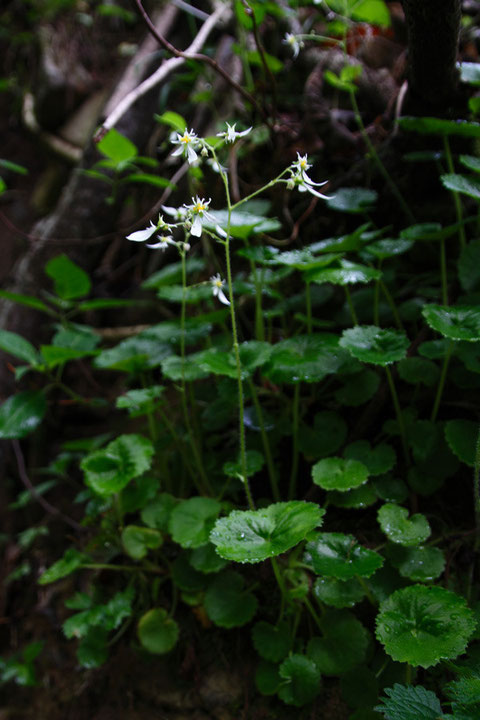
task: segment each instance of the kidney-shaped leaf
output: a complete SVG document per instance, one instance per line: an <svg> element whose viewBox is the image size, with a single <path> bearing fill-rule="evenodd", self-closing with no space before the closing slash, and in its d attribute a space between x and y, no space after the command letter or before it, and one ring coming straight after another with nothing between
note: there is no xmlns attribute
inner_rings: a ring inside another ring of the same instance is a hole
<svg viewBox="0 0 480 720"><path fill-rule="evenodd" d="M429 536L431 532L430 526L425 516L421 514L412 515L408 520L408 509L393 503L386 503L379 509L377 517L380 525L383 531L391 541L404 546L415 546L425 541Z"/></svg>
<svg viewBox="0 0 480 720"><path fill-rule="evenodd" d="M426 668L436 664L443 659L455 658L465 650L467 643L475 628L475 621L473 613L467 606L466 600L453 592L437 586L414 585L396 591L381 604L376 623L376 636L383 644L387 653L396 661Z"/></svg>
<svg viewBox="0 0 480 720"><path fill-rule="evenodd" d="M281 684L278 692L279 696L287 705L291 705L299 707L311 702L320 692L320 683L321 677L320 672L314 661L300 654L292 654L283 662L279 669L279 673L285 682Z"/></svg>
<svg viewBox="0 0 480 720"><path fill-rule="evenodd" d="M340 346L347 349L354 357L364 362L385 366L404 358L410 342L405 334L396 330L384 329L374 326L357 326L345 330L339 342Z"/></svg>
<svg viewBox="0 0 480 720"><path fill-rule="evenodd" d="M470 177L460 174L450 173L441 175L442 184L448 189L457 192L465 194L475 199L480 199L480 180L476 177Z"/></svg>
<svg viewBox="0 0 480 720"><path fill-rule="evenodd" d="M103 449L95 451L86 456L81 463L81 467L85 474L85 483L99 495L107 497L121 491L133 478L137 477L150 468L154 452L153 444L145 437L134 434L120 436L111 442Z"/></svg>
<svg viewBox="0 0 480 720"><path fill-rule="evenodd" d="M212 498L202 497L193 497L179 503L172 511L170 517L168 527L174 541L178 543L186 549L199 547L208 543L209 535L214 522L220 511L221 507L219 502Z"/></svg>
<svg viewBox="0 0 480 720"><path fill-rule="evenodd" d="M379 554L360 545L354 536L341 533L318 533L315 538L306 545L305 560L317 574L336 578L340 580L347 580L356 576L363 577L369 577L384 564L383 558Z"/></svg>
<svg viewBox="0 0 480 720"><path fill-rule="evenodd" d="M480 308L473 306L460 306L454 307L442 306L434 304L428 304L423 307L422 314L430 327L445 336L453 340L463 340L473 342L480 341Z"/></svg>
<svg viewBox="0 0 480 720"><path fill-rule="evenodd" d="M479 434L479 427L478 423L464 419L448 420L444 427L445 437L450 448L461 461L472 467L474 466L475 462L476 446Z"/></svg>
<svg viewBox="0 0 480 720"><path fill-rule="evenodd" d="M263 374L274 382L296 383L301 382L318 382L328 375L336 373L345 362L348 355L339 349L337 335L324 333L298 336L281 341L274 346L271 353L270 359L264 367Z"/></svg>
<svg viewBox="0 0 480 720"><path fill-rule="evenodd" d="M258 511L232 511L228 517L218 519L210 537L221 557L239 562L258 562L285 552L301 542L309 532L320 525L325 511L316 504L298 501L276 503Z"/></svg>
<svg viewBox="0 0 480 720"><path fill-rule="evenodd" d="M251 620L257 610L257 598L251 593L244 589L244 577L233 570L226 570L216 576L206 591L204 604L207 615L218 626L227 628L240 627Z"/></svg>
<svg viewBox="0 0 480 720"><path fill-rule="evenodd" d="M165 609L161 608L154 608L145 613L140 619L137 628L138 637L143 647L148 651L155 654L163 654L169 652L175 645L177 641L179 630L177 623L173 619L169 617Z"/></svg>
<svg viewBox="0 0 480 720"><path fill-rule="evenodd" d="M369 474L367 467L362 462L352 459L346 459L335 457L330 457L318 461L312 468L312 474L313 482L326 490L347 491L353 488L357 488L367 482Z"/></svg>

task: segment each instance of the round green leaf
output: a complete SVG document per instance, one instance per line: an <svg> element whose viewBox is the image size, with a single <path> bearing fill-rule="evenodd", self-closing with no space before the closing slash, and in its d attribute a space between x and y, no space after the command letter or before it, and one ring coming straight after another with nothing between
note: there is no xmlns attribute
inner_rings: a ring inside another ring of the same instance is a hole
<svg viewBox="0 0 480 720"><path fill-rule="evenodd" d="M439 369L437 365L427 358L417 357L407 357L400 361L397 367L400 377L405 381L411 384L416 384L420 383L430 387L434 386L438 382L439 374Z"/></svg>
<svg viewBox="0 0 480 720"><path fill-rule="evenodd" d="M375 476L383 474L387 472L393 468L396 462L396 455L394 449L386 443L382 443L373 448L367 440L360 440L346 446L344 453L345 458L349 459L358 460L366 466L370 476Z"/></svg>
<svg viewBox="0 0 480 720"><path fill-rule="evenodd" d="M142 522L147 526L158 530L167 531L169 518L172 511L179 501L168 493L161 493L158 497L142 509L141 516Z"/></svg>
<svg viewBox="0 0 480 720"><path fill-rule="evenodd" d="M198 571L205 574L216 573L223 569L227 563L227 562L218 555L214 546L210 543L206 544L193 550L190 559L190 565Z"/></svg>
<svg viewBox="0 0 480 720"><path fill-rule="evenodd" d="M385 647L386 652L395 660L426 668L436 664L441 660L455 657L464 652L468 641L475 628L475 620L472 612L467 606L465 599L448 590L436 586L414 585L396 591L381 604L376 623L376 634L378 639Z"/></svg>
<svg viewBox="0 0 480 720"><path fill-rule="evenodd" d="M320 688L321 675L316 665L311 659L299 654L292 654L283 662L279 669L279 674L284 680L278 691L278 694L281 700L288 705L292 705L300 707L310 702L319 694Z"/></svg>
<svg viewBox="0 0 480 720"><path fill-rule="evenodd" d="M128 525L123 529L121 538L123 546L127 554L135 560L139 560L146 556L149 549L157 549L162 543L162 537L161 533L154 529L131 525Z"/></svg>
<svg viewBox="0 0 480 720"><path fill-rule="evenodd" d="M352 489L347 492L333 491L329 491L327 494L327 499L329 503L337 507L356 509L364 508L374 504L377 500L377 495L374 487L372 483L368 482L357 488Z"/></svg>
<svg viewBox="0 0 480 720"><path fill-rule="evenodd" d="M405 546L415 546L420 544L426 540L431 533L430 526L425 516L421 514L417 514L408 519L408 510L401 506L391 503L387 503L378 510L377 518L382 530L392 542Z"/></svg>
<svg viewBox="0 0 480 720"><path fill-rule="evenodd" d="M332 411L321 411L314 416L313 427L301 426L298 440L300 449L305 455L315 458L324 457L336 452L344 444L347 434L348 429L345 421L339 414Z"/></svg>
<svg viewBox="0 0 480 720"><path fill-rule="evenodd" d="M158 654L164 654L170 651L175 645L178 639L179 629L177 623L173 619L169 617L165 609L161 608L155 608L150 610L141 617L138 623L137 630L138 637L143 647L151 653Z"/></svg>
<svg viewBox="0 0 480 720"><path fill-rule="evenodd" d="M122 435L111 442L103 449L95 451L86 456L81 463L81 467L85 474L85 483L99 495L108 497L121 491L133 478L137 477L150 468L154 453L154 449L151 441L140 435L132 434L130 435Z"/></svg>
<svg viewBox="0 0 480 720"><path fill-rule="evenodd" d="M207 615L216 625L226 628L240 627L249 622L255 614L258 603L254 595L244 589L244 578L237 572L230 570L226 570L215 577L205 593L204 605Z"/></svg>
<svg viewBox="0 0 480 720"><path fill-rule="evenodd" d="M403 480L386 475L378 478L373 481L373 486L378 497L383 500L390 503L403 503L408 497L409 492L407 486Z"/></svg>
<svg viewBox="0 0 480 720"><path fill-rule="evenodd" d="M329 267L314 271L310 271L307 276L309 282L320 284L326 283L330 283L341 286L357 284L364 284L381 278L382 273L374 268L362 265L342 259L340 261L340 267Z"/></svg>
<svg viewBox="0 0 480 720"><path fill-rule="evenodd" d="M197 363L197 356L202 353L195 353L184 358L184 361L180 356L170 355L162 360L162 371L165 377L177 382L182 380L182 376L188 382L208 377L209 371Z"/></svg>
<svg viewBox="0 0 480 720"><path fill-rule="evenodd" d="M339 343L341 347L348 349L353 356L361 361L384 366L400 360L404 358L409 345L409 341L405 334L399 331L382 329L375 326L357 326L344 331Z"/></svg>
<svg viewBox="0 0 480 720"><path fill-rule="evenodd" d="M202 497L193 497L181 502L172 510L168 526L171 535L174 541L178 543L184 548L196 548L208 543L210 532L221 508L220 504L212 498Z"/></svg>
<svg viewBox="0 0 480 720"><path fill-rule="evenodd" d="M264 367L263 374L273 382L278 383L318 382L328 375L336 373L344 363L348 356L339 349L337 336L327 333L298 336L281 341L273 347L270 358Z"/></svg>
<svg viewBox="0 0 480 720"><path fill-rule="evenodd" d="M44 393L40 391L31 391L27 390L16 394L8 398L0 407L0 439L4 439L23 438L35 430L41 422L46 412L46 401Z"/></svg>
<svg viewBox="0 0 480 720"><path fill-rule="evenodd" d="M348 580L356 576L363 577L369 577L384 564L383 558L379 554L360 545L354 536L340 533L317 533L315 538L307 543L305 550L305 562L313 567L314 572L322 576L333 577L342 580Z"/></svg>
<svg viewBox="0 0 480 720"><path fill-rule="evenodd" d="M265 459L261 452L254 450L247 450L245 454L246 464L246 473L249 478L261 470L265 463ZM223 467L223 470L226 475L232 477L237 477L242 475L242 464L240 458L235 462L226 462Z"/></svg>
<svg viewBox="0 0 480 720"><path fill-rule="evenodd" d="M252 627L252 640L255 648L261 657L272 662L280 662L288 653L291 647L291 636L288 623L282 622L276 626L264 621L259 621Z"/></svg>
<svg viewBox="0 0 480 720"><path fill-rule="evenodd" d="M326 458L319 461L312 467L312 478L314 483L326 490L335 490L343 492L356 488L367 482L369 473L367 467L361 462L355 460L339 458Z"/></svg>
<svg viewBox="0 0 480 720"><path fill-rule="evenodd" d="M313 588L313 593L320 603L332 606L338 609L352 607L359 602L363 600L365 592L357 579L353 578L345 581L330 577L320 577L316 579Z"/></svg>
<svg viewBox="0 0 480 720"><path fill-rule="evenodd" d="M307 648L307 654L314 662L322 674L329 675L342 675L364 661L368 643L368 632L361 622L347 610L329 610L322 615L320 620L323 637L313 637L309 642Z"/></svg>
<svg viewBox="0 0 480 720"><path fill-rule="evenodd" d="M255 684L260 693L264 695L274 695L277 691L282 681L278 671L278 666L274 664L262 659L257 667L255 675Z"/></svg>
<svg viewBox="0 0 480 720"><path fill-rule="evenodd" d="M414 245L413 240L401 238L384 238L371 243L364 248L361 255L372 256L381 260L401 254L402 254L409 250Z"/></svg>
<svg viewBox="0 0 480 720"><path fill-rule="evenodd" d="M376 371L370 369L366 369L361 372L353 375L342 378L343 387L337 390L335 394L336 400L342 405L356 407L368 401L376 392L380 382L380 378Z"/></svg>
<svg viewBox="0 0 480 720"><path fill-rule="evenodd" d="M325 511L316 504L299 501L292 501L273 504L263 509L255 511L232 511L229 516L218 520L210 535L210 539L215 545L220 556L229 560L254 563L287 551L303 540L309 532L320 525Z"/></svg>
<svg viewBox="0 0 480 720"><path fill-rule="evenodd" d="M443 572L445 565L445 558L443 553L439 548L431 547L403 547L399 545L391 545L388 549L388 558L392 565L397 568L399 572L402 576L418 582L427 582L438 578Z"/></svg>
<svg viewBox="0 0 480 720"><path fill-rule="evenodd" d="M433 304L423 306L422 314L430 327L445 336L453 340L463 340L473 342L480 341L480 308L473 306L462 306L452 307Z"/></svg>
<svg viewBox="0 0 480 720"><path fill-rule="evenodd" d="M470 466L473 467L475 463L475 454L477 441L479 434L479 423L471 421L459 419L447 421L444 428L446 440L451 450L461 461Z"/></svg>
<svg viewBox="0 0 480 720"><path fill-rule="evenodd" d="M377 199L378 195L376 191L358 187L360 188L343 188L337 191L334 196L325 202L330 208L341 212L356 213L361 213L371 210Z"/></svg>
<svg viewBox="0 0 480 720"><path fill-rule="evenodd" d="M378 698L378 683L375 673L367 667L359 666L342 675L340 682L340 686L343 699L352 707L365 709L374 706Z"/></svg>
<svg viewBox="0 0 480 720"><path fill-rule="evenodd" d="M205 590L208 580L203 574L193 567L187 553L180 553L171 565L172 577L173 582L179 589L185 593L197 593Z"/></svg>

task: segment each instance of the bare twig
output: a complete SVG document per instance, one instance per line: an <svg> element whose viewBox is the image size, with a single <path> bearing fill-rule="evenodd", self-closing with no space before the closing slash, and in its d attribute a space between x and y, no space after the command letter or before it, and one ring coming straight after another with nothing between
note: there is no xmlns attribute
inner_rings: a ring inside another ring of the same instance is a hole
<svg viewBox="0 0 480 720"><path fill-rule="evenodd" d="M154 26L139 0L134 0L149 30L161 45L171 53L174 57L164 61L160 67L149 77L124 97L106 119L101 127L97 132L94 139L98 142L119 120L124 114L137 100L162 81L165 77L185 63L186 60L200 60L209 64L255 106L259 108L254 98L231 78L216 62L207 56L198 53L216 24L229 10L228 6L224 5L219 6L205 22L200 29L196 37L186 51L179 51L164 38Z"/></svg>
<svg viewBox="0 0 480 720"><path fill-rule="evenodd" d="M19 477L34 499L43 507L45 511L52 515L57 516L75 530L85 532L86 528L82 526L74 520L64 514L59 510L53 506L38 493L32 483L27 473L24 458L20 446L20 444L17 439L13 439L12 444L16 458L18 469Z"/></svg>

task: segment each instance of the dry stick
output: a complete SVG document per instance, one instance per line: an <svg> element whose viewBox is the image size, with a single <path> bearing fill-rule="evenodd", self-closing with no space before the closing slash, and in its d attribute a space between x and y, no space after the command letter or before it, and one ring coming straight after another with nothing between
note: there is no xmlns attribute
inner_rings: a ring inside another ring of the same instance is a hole
<svg viewBox="0 0 480 720"><path fill-rule="evenodd" d="M12 444L17 462L19 477L32 496L49 514L57 516L75 530L85 532L86 528L82 526L74 520L64 514L59 510L53 506L38 493L32 483L27 473L24 458L19 443L17 439L13 439Z"/></svg>
<svg viewBox="0 0 480 720"><path fill-rule="evenodd" d="M196 37L186 51L179 51L164 38L154 26L139 0L134 1L149 30L163 47L175 56L164 61L160 67L149 77L124 97L106 119L95 135L94 139L97 143L108 131L116 125L119 120L136 101L164 79L168 75L189 60L199 60L208 64L259 110L264 115L254 98L237 83L212 59L197 52L202 47L208 36L222 16L229 8L225 5L218 7L201 27Z"/></svg>

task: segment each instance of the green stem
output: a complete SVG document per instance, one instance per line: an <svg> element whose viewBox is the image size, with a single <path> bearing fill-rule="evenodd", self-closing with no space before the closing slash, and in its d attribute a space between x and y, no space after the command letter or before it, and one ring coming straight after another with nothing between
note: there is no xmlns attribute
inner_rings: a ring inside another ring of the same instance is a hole
<svg viewBox="0 0 480 720"><path fill-rule="evenodd" d="M238 397L239 428L240 460L242 479L249 507L254 511L255 507L251 493L247 475L246 452L245 423L244 425L244 399L242 373L237 330L233 289L233 284L230 253L230 237L231 215L233 207L231 203L228 181L225 171L221 175L225 189L228 210L227 231L226 229L227 237L222 243L225 248L225 256L227 280L229 295L233 347L236 365Z"/></svg>
<svg viewBox="0 0 480 720"><path fill-rule="evenodd" d="M435 422L439 408L441 399L443 392L444 386L446 379L448 367L451 355L454 347L453 341L448 347L444 359L440 378L439 383L437 387L437 391L431 416L431 421Z"/></svg>
<svg viewBox="0 0 480 720"><path fill-rule="evenodd" d="M292 409L292 463L289 487L289 492L288 496L291 501L296 495L296 482L298 470L298 461L299 457L298 444L299 416L300 394L300 381L295 386L295 388Z"/></svg>
<svg viewBox="0 0 480 720"><path fill-rule="evenodd" d="M408 467L409 461L408 445L405 426L403 417L400 406L398 397L392 375L387 365L385 368L387 379L390 389L394 406L396 416L399 427L405 461Z"/></svg>
<svg viewBox="0 0 480 720"><path fill-rule="evenodd" d="M213 494L207 477L205 472L199 450L192 429L187 402L187 398L185 374L185 328L186 306L186 255L185 251L181 251L182 289L181 318L180 348L181 356L181 400L185 424L188 438L196 464L198 472L202 480L203 488L194 472L192 478L197 490L200 495L205 494L205 487L211 495Z"/></svg>
<svg viewBox="0 0 480 720"><path fill-rule="evenodd" d="M307 281L306 286L306 301L307 323L307 333L310 335L312 332L312 312L311 289L311 283Z"/></svg>
<svg viewBox="0 0 480 720"><path fill-rule="evenodd" d="M304 603L320 631L323 633L324 632L321 621L318 615L314 609L307 596L303 600Z"/></svg>
<svg viewBox="0 0 480 720"><path fill-rule="evenodd" d="M477 436L474 469L474 501L475 513L476 533L475 550L477 551L480 545L480 428Z"/></svg>
<svg viewBox="0 0 480 720"><path fill-rule="evenodd" d="M363 577L357 575L356 578L359 583L362 587L364 591L367 598L372 605L375 606L377 605L374 598L368 585Z"/></svg>
<svg viewBox="0 0 480 720"><path fill-rule="evenodd" d="M347 285L345 285L344 288L348 305L350 310L351 315L354 325L358 325L358 320L349 289Z"/></svg>
<svg viewBox="0 0 480 720"><path fill-rule="evenodd" d="M463 212L459 192L452 191L454 199L455 208L458 224L459 222L459 234L460 244L462 248L466 246L466 241L465 228L463 222ZM448 172L454 175L455 171L449 140L447 134L444 137L444 148L446 157Z"/></svg>
<svg viewBox="0 0 480 720"><path fill-rule="evenodd" d="M447 278L446 261L445 241L444 237L441 237L440 242L440 260L441 276L442 298L442 302L444 305L448 305Z"/></svg>
<svg viewBox="0 0 480 720"><path fill-rule="evenodd" d="M279 623L283 617L286 601L286 590L284 580L282 574L275 557L272 557L271 560L272 566L276 580L280 590L281 596L281 602L278 620Z"/></svg>
<svg viewBox="0 0 480 720"><path fill-rule="evenodd" d="M395 322L399 330L403 330L403 324L399 314L394 300L389 290L384 281L380 279L378 282L383 292L391 310L395 320ZM374 324L379 324L378 322Z"/></svg>
<svg viewBox="0 0 480 720"><path fill-rule="evenodd" d="M397 200L400 206L411 224L415 223L415 219L408 205L399 190L397 186L386 169L367 133L361 116L354 91L352 89L349 94L356 121L363 139L371 157L377 166L379 171L385 180L391 191Z"/></svg>
<svg viewBox="0 0 480 720"><path fill-rule="evenodd" d="M279 488L272 457L270 445L264 422L262 409L259 401L257 392L253 382L250 377L248 380L252 398L255 408L264 450L269 476L273 499L277 502L280 500Z"/></svg>

